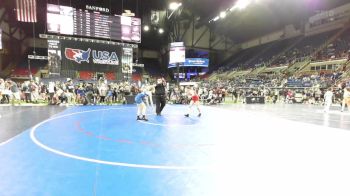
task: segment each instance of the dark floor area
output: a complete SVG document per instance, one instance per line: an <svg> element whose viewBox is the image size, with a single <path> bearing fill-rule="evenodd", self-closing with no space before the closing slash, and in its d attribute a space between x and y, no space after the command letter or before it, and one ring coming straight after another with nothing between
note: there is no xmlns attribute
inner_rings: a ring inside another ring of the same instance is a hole
<svg viewBox="0 0 350 196"><path fill-rule="evenodd" d="M6 141L28 129L34 126L34 125L47 119L54 115L63 111L67 108L66 107L54 106L43 106L45 107L37 106L4 106L0 108L0 143Z"/></svg>

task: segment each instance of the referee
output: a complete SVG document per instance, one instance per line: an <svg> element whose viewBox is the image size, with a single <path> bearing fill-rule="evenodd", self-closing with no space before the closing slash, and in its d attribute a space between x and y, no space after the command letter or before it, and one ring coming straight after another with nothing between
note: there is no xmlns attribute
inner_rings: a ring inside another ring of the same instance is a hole
<svg viewBox="0 0 350 196"><path fill-rule="evenodd" d="M161 116L161 113L166 104L166 82L164 78L158 78L157 81L157 83L155 87L155 96L156 112L157 116Z"/></svg>

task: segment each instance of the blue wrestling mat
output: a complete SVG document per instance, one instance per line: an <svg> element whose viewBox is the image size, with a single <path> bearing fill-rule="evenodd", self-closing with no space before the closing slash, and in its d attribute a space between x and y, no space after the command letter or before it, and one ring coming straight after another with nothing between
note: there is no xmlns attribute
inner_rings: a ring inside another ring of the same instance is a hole
<svg viewBox="0 0 350 196"><path fill-rule="evenodd" d="M148 114L149 122L136 121L136 106L100 106L72 107L36 125L10 140L0 144L0 196L198 196L267 195L271 196L292 195L323 195L350 195L349 184L350 171L349 167L350 131L343 129L331 128L327 126L289 120L278 116L284 114L294 118L297 114L308 120L313 118L310 114L318 115L315 110L293 106L287 110L280 108L278 115L266 112L270 108L263 106L255 106L250 110L244 105L231 109L227 109L201 106L203 116L198 118L194 112L189 118L183 117L189 107L180 105L166 105L162 116L157 116L149 109ZM325 119L335 120L336 114L322 114ZM342 115L342 123L348 122L347 117Z"/></svg>
<svg viewBox="0 0 350 196"><path fill-rule="evenodd" d="M117 106L113 107L97 106L89 107L73 107L51 118L40 123L11 140L0 145L0 177L0 195L29 196L51 195L49 196L116 195L202 195L210 194L211 178L207 168L211 165L213 148L215 146L213 134L215 129L209 121L219 113L215 111L205 112L200 119L193 114L191 118L184 118L187 106L166 106L162 116L155 116L149 109L148 122L136 121L136 106Z"/></svg>

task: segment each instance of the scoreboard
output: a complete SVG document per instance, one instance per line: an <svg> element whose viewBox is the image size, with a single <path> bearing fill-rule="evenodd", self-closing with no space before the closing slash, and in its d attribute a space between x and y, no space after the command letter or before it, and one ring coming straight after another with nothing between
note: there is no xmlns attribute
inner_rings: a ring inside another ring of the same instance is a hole
<svg viewBox="0 0 350 196"><path fill-rule="evenodd" d="M141 19L139 18L115 15L108 15L102 14L98 12L93 12L85 10L77 9L67 6L63 6L51 4L47 4L47 25L49 33L56 33L70 35L83 36L88 37L101 38L131 42L137 43L141 43Z"/></svg>

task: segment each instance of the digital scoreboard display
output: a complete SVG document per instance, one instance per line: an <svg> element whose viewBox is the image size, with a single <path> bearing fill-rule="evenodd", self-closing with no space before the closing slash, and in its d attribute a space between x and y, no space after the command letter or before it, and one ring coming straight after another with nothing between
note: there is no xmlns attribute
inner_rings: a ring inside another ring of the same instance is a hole
<svg viewBox="0 0 350 196"><path fill-rule="evenodd" d="M101 38L131 42L137 43L141 43L141 19L139 18L123 16L113 15L105 15L98 12L93 12L85 10L76 9L72 7L66 6L62 6L51 4L47 4L47 24L49 33L56 33L68 35L72 35L90 37Z"/></svg>

